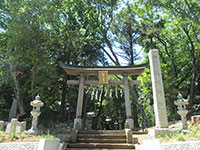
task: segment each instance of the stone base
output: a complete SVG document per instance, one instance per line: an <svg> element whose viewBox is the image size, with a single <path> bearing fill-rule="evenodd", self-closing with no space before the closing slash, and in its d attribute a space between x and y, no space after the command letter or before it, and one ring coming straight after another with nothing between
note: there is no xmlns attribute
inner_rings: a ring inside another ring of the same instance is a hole
<svg viewBox="0 0 200 150"><path fill-rule="evenodd" d="M29 135L37 135L39 131L38 130L37 128L32 128L27 131L25 133Z"/></svg>
<svg viewBox="0 0 200 150"><path fill-rule="evenodd" d="M126 122L128 122L130 130L131 129L135 128L134 127L134 123L133 119L126 119Z"/></svg>
<svg viewBox="0 0 200 150"><path fill-rule="evenodd" d="M82 119L80 118L75 118L74 121L74 128L77 129L81 129L82 127Z"/></svg>
<svg viewBox="0 0 200 150"><path fill-rule="evenodd" d="M179 133L181 131L179 129L171 128L156 128L154 129L149 129L148 132L149 136L154 137L152 138L160 137L164 137L166 135L170 135L175 133Z"/></svg>
<svg viewBox="0 0 200 150"><path fill-rule="evenodd" d="M140 144L136 145L136 150L148 150L152 148L154 149L152 150L161 150L161 145L159 140L145 140L144 139L143 144L138 145Z"/></svg>

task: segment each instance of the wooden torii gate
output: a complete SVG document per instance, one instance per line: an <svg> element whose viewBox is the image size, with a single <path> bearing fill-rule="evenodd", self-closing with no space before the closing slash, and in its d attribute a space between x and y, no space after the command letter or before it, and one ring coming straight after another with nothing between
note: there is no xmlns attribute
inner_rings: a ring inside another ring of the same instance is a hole
<svg viewBox="0 0 200 150"><path fill-rule="evenodd" d="M69 85L79 85L79 89L78 96L76 112L76 117L74 120L74 128L78 122L81 128L82 126L82 110L83 104L84 90L84 86L87 85L102 85L100 84L107 85L124 85L125 104L126 108L126 122L128 122L130 128L133 129L134 127L131 109L130 97L129 90L129 85L138 85L142 82L138 80L128 80L128 76L135 75L139 75L144 71L145 67L144 65L131 66L115 67L108 67L100 66L96 67L80 66L71 66L63 64L61 64L67 74L72 75L76 75L80 76L80 80L68 80L67 83ZM124 79L120 81L116 80L108 80L108 75L122 75ZM99 80L85 80L85 76L97 76L98 74Z"/></svg>

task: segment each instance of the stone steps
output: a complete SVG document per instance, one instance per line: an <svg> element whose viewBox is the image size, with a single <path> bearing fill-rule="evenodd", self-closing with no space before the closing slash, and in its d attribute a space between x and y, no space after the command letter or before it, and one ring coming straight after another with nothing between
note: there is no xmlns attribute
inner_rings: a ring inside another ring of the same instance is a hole
<svg viewBox="0 0 200 150"><path fill-rule="evenodd" d="M90 131L83 130L79 130L78 133L81 134L125 134L125 131L123 130L88 130Z"/></svg>
<svg viewBox="0 0 200 150"><path fill-rule="evenodd" d="M101 139L87 138L88 139L82 138L78 138L78 143L126 143L126 139Z"/></svg>
<svg viewBox="0 0 200 150"><path fill-rule="evenodd" d="M127 142L126 135L124 130L90 130L92 131L79 130L77 136L77 142L75 143L69 143L67 149L68 150L120 150L118 149L122 150L135 149L135 145L133 144L128 144Z"/></svg>
<svg viewBox="0 0 200 150"><path fill-rule="evenodd" d="M108 148L69 148L66 150L120 150L118 149ZM121 150L129 150L127 149L120 149Z"/></svg>
<svg viewBox="0 0 200 150"><path fill-rule="evenodd" d="M126 138L126 135L124 134L78 134L78 136L77 134L78 138L91 138L106 139L122 139Z"/></svg>
<svg viewBox="0 0 200 150"><path fill-rule="evenodd" d="M120 143L121 144L117 143L69 143L68 148L102 148L106 149L104 148L110 149L114 149L112 148L117 149L132 149L136 147L132 144Z"/></svg>
<svg viewBox="0 0 200 150"><path fill-rule="evenodd" d="M132 131L132 134L140 134L138 135L143 134L148 134L148 131Z"/></svg>

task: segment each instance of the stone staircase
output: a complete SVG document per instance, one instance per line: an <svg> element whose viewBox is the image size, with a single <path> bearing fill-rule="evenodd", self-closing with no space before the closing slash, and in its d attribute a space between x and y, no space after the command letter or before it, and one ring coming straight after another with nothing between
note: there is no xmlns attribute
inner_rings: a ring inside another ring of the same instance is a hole
<svg viewBox="0 0 200 150"><path fill-rule="evenodd" d="M121 149L122 150L135 149L135 145L133 144L129 144L127 141L127 137L125 131L126 130L95 130L93 131L79 130L77 136L77 142L75 143L69 143L67 149L65 150L117 150Z"/></svg>

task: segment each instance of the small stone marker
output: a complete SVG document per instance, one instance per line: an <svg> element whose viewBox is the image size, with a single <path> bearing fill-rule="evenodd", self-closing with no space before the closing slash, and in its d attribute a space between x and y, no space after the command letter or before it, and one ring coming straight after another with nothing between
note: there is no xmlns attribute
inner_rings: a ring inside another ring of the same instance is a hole
<svg viewBox="0 0 200 150"><path fill-rule="evenodd" d="M191 121L192 125L195 125L200 123L200 115L196 115L191 117Z"/></svg>
<svg viewBox="0 0 200 150"><path fill-rule="evenodd" d="M8 135L10 132L10 124L12 123L8 123L6 126L6 129L5 131Z"/></svg>
<svg viewBox="0 0 200 150"><path fill-rule="evenodd" d="M17 122L16 130L16 134L19 133L21 133L25 131L26 127L26 121L22 121L24 122Z"/></svg>
<svg viewBox="0 0 200 150"><path fill-rule="evenodd" d="M17 106L17 101L15 98L12 103L12 104L9 114L9 122L12 118L16 118Z"/></svg>
<svg viewBox="0 0 200 150"><path fill-rule="evenodd" d="M15 134L17 123L17 119L15 118L16 119L12 119L10 125L10 130L9 135L14 134Z"/></svg>
<svg viewBox="0 0 200 150"><path fill-rule="evenodd" d="M4 121L0 121L0 131L4 131Z"/></svg>
<svg viewBox="0 0 200 150"><path fill-rule="evenodd" d="M24 132L26 129L26 125L27 125L26 121L22 121L24 122L21 122L21 132Z"/></svg>

